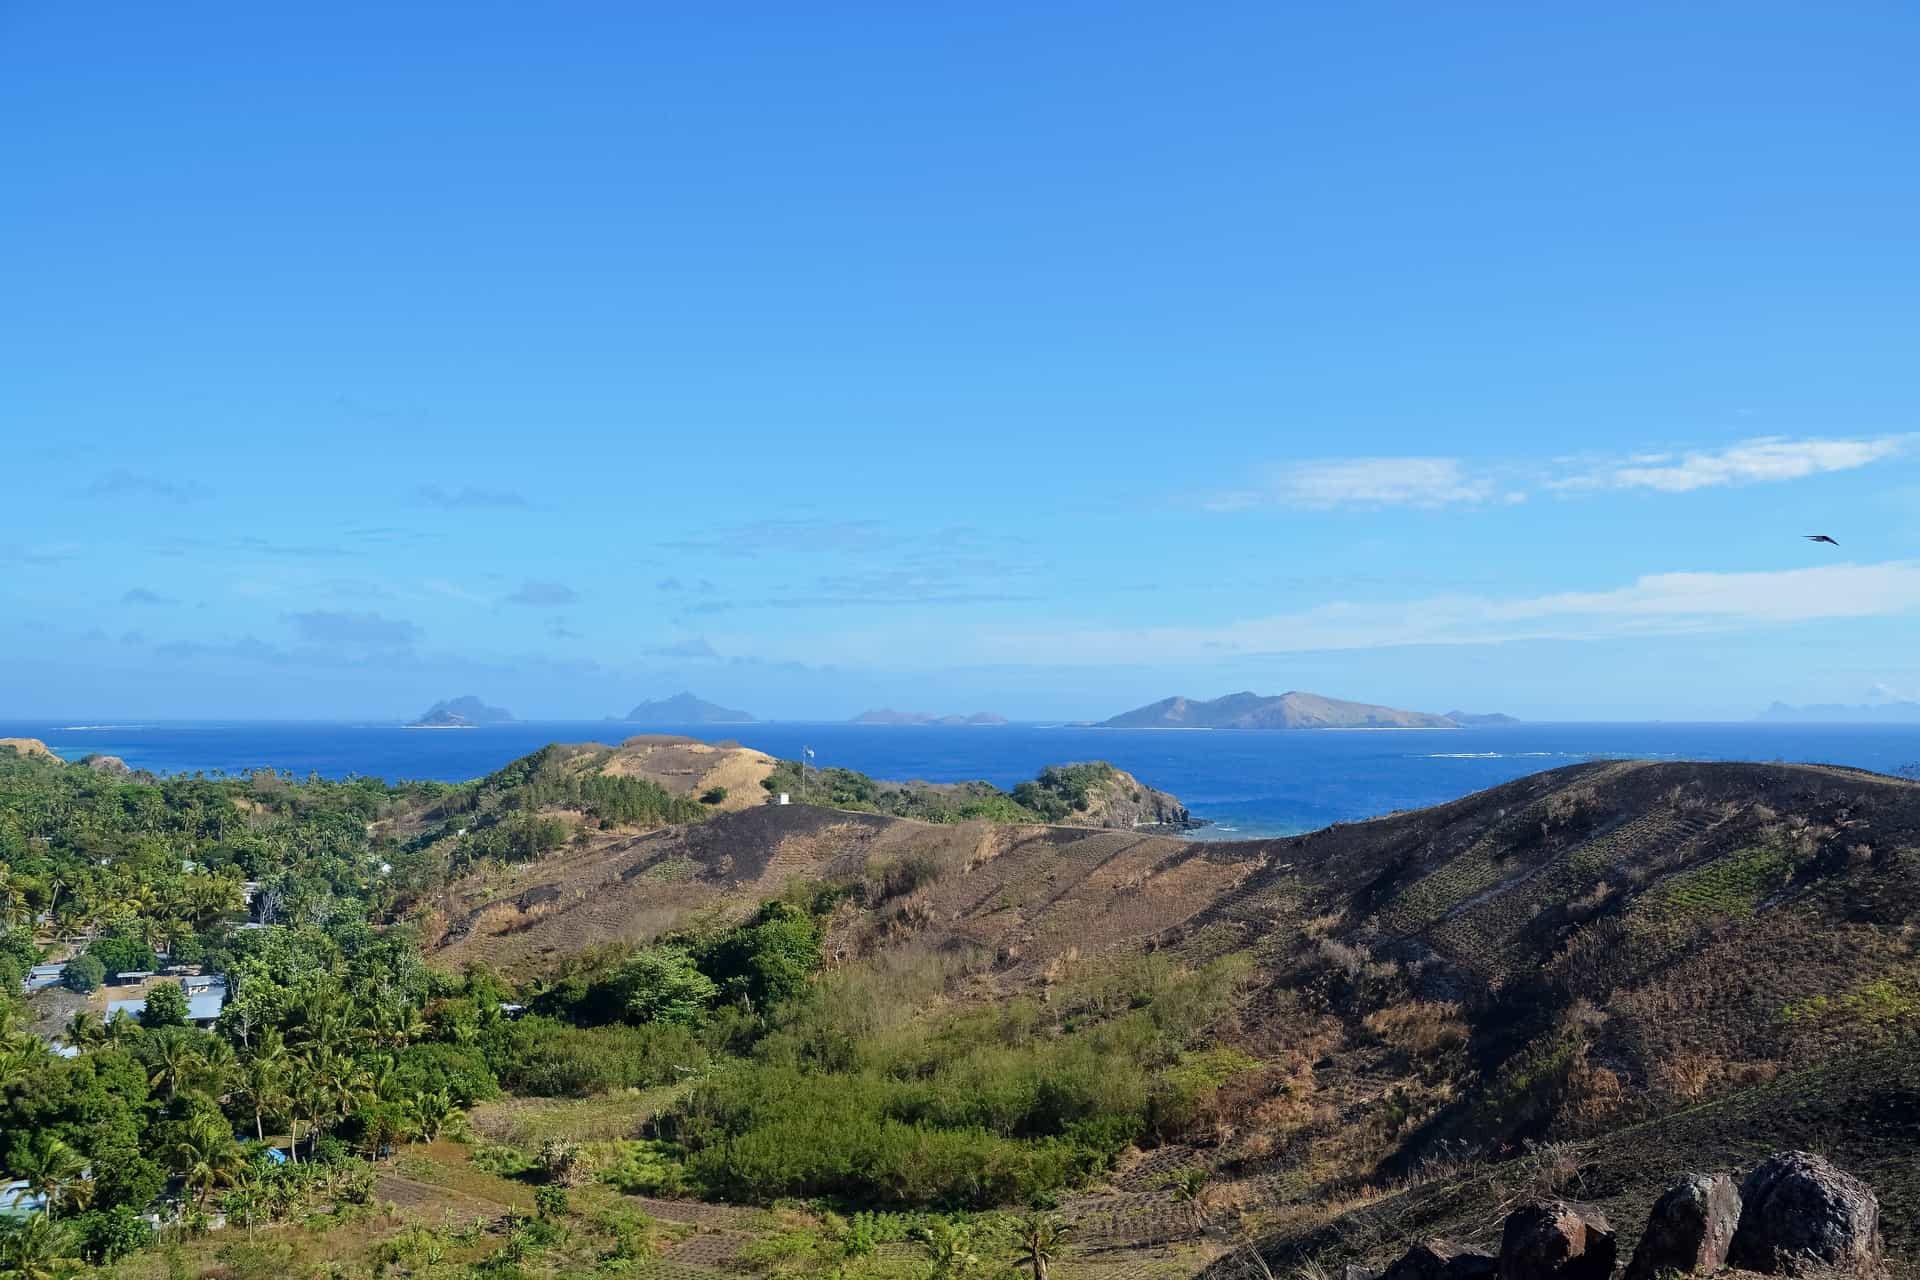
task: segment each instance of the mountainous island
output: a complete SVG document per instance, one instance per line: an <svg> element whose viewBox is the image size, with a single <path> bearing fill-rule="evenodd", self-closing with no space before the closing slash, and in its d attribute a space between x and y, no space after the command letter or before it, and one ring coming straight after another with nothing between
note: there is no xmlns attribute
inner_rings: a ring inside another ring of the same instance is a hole
<svg viewBox="0 0 1920 1280"><path fill-rule="evenodd" d="M990 712L978 712L968 715L952 714L940 715L924 712L904 712L888 708L868 709L852 718L848 723L868 725L916 726L923 725L954 726L997 726L1009 723L1006 717Z"/></svg>
<svg viewBox="0 0 1920 1280"><path fill-rule="evenodd" d="M1354 702L1296 690L1272 697L1244 690L1207 701L1174 696L1099 722L1094 728L1164 728L1262 730L1288 730L1346 728L1457 728L1465 726L1518 723L1511 717L1499 714L1476 715L1457 711L1442 715Z"/></svg>
<svg viewBox="0 0 1920 1280"><path fill-rule="evenodd" d="M1795 706L1776 701L1755 719L1762 721L1788 723L1842 723L1905 724L1920 723L1920 701L1894 701L1860 705L1826 704Z"/></svg>
<svg viewBox="0 0 1920 1280"><path fill-rule="evenodd" d="M1518 718L1502 713L1474 713L1458 710L1453 710L1445 713L1445 718L1453 721L1461 727L1493 727L1513 725L1521 723Z"/></svg>
<svg viewBox="0 0 1920 1280"><path fill-rule="evenodd" d="M728 708L705 700L690 692L683 692L666 699L643 701L636 705L621 719L629 722L674 725L727 724L753 723L757 719L751 712Z"/></svg>
<svg viewBox="0 0 1920 1280"><path fill-rule="evenodd" d="M510 710L485 704L475 695L465 695L436 703L405 727L412 728L467 728L490 724L512 723L516 718Z"/></svg>

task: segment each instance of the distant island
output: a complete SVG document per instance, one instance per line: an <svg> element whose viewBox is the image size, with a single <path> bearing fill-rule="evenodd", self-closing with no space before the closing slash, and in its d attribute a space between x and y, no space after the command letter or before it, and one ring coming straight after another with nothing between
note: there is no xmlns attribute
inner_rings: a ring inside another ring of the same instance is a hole
<svg viewBox="0 0 1920 1280"><path fill-rule="evenodd" d="M1496 713L1479 715L1457 712L1440 715L1336 699L1297 690L1273 697L1244 691L1209 700L1170 697L1097 723L1098 728L1166 728L1263 730L1358 728L1441 728L1518 723L1513 718Z"/></svg>
<svg viewBox="0 0 1920 1280"><path fill-rule="evenodd" d="M414 728L470 728L490 724L510 723L516 719L513 713L503 708L486 705L475 695L465 695L436 703L405 727Z"/></svg>
<svg viewBox="0 0 1920 1280"><path fill-rule="evenodd" d="M867 710L852 718L849 723L867 725L911 726L920 725L961 726L998 726L1010 723L1005 717L991 712L977 712L970 715L949 714L939 715L923 712L904 712L886 708Z"/></svg>
<svg viewBox="0 0 1920 1280"><path fill-rule="evenodd" d="M1776 701L1757 717L1758 721L1782 723L1860 723L1903 724L1920 723L1920 701L1893 701L1859 705L1825 704L1794 706Z"/></svg>
<svg viewBox="0 0 1920 1280"><path fill-rule="evenodd" d="M1522 722L1515 717L1502 713L1473 713L1457 710L1453 710L1445 713L1445 718L1453 721L1461 727L1492 727L1518 724Z"/></svg>
<svg viewBox="0 0 1920 1280"><path fill-rule="evenodd" d="M757 718L750 712L728 708L702 699L689 691L665 699L640 702L621 719L630 722L677 725L754 723Z"/></svg>

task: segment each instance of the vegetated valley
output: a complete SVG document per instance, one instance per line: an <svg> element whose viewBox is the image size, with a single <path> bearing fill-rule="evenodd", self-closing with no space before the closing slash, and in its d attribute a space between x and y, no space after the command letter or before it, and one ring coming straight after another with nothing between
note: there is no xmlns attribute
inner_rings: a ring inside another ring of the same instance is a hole
<svg viewBox="0 0 1920 1280"><path fill-rule="evenodd" d="M1598 763L1545 772L1450 804L1281 840L1209 844L1156 833L1178 804L1105 765L1051 770L1021 789L900 787L685 742L643 740L623 749L549 748L471 784L295 783L280 776L155 779L1 750L0 1152L19 1209L0 1235L0 1272L38 1279L89 1265L136 1277L734 1275L946 1280L1019 1268L1041 1280L1310 1275L1389 1263L1428 1237L1491 1248L1509 1209L1543 1195L1596 1205L1620 1232L1623 1260L1659 1194L1688 1172L1741 1172L1783 1147L1816 1150L1878 1192L1886 1269L1914 1276L1920 1244L1920 785L1862 772L1808 766ZM226 983L215 1016L189 993L216 974Z"/></svg>

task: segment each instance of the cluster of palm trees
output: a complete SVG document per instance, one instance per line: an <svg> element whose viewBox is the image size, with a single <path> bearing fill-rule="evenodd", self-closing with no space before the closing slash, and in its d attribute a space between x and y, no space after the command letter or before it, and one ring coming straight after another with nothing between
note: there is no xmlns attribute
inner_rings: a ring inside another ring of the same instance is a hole
<svg viewBox="0 0 1920 1280"><path fill-rule="evenodd" d="M941 1218L911 1233L930 1265L930 1280L962 1280L985 1273L984 1259L977 1248L976 1228ZM1049 1280L1051 1266L1063 1254L1076 1227L1057 1213L1036 1210L1013 1219L1006 1242L1011 1244L1016 1264L1029 1269L1033 1280Z"/></svg>
<svg viewBox="0 0 1920 1280"><path fill-rule="evenodd" d="M75 1014L66 1028L69 1042L85 1051L124 1044L145 1065L150 1091L182 1120L170 1130L169 1149L151 1153L171 1166L193 1206L192 1221L216 1207L252 1235L256 1223L296 1216L317 1200L362 1204L371 1198L373 1169L359 1162L320 1164L310 1160L319 1137L351 1115L359 1121L361 1150L375 1161L402 1140L437 1138L460 1121L463 1112L445 1089L407 1088L396 1072L393 1053L425 1030L414 1010L350 1017L345 1001L322 1000L289 1032L266 1027L238 1052L228 1040L185 1027L142 1028L124 1015L104 1022L87 1010ZM59 1218L86 1210L94 1200L93 1171L83 1153L55 1134L41 1134L16 1149L9 1164L42 1209L0 1234L0 1280L57 1280L78 1265L72 1234ZM285 1121L291 1138L287 1165L276 1166L236 1135L230 1113L252 1114L252 1137L264 1143L272 1121ZM0 1025L0 1091L10 1070L25 1071L46 1052L33 1038Z"/></svg>
<svg viewBox="0 0 1920 1280"><path fill-rule="evenodd" d="M58 879L47 885L16 873L10 877L0 868L0 919L12 924L38 925L34 902L46 902L53 932L63 937L84 936L107 932L137 938L150 947L168 950L215 923L244 913L246 906L245 877L240 868L231 866L217 870L195 869L172 875L136 876L124 867L80 879L71 889Z"/></svg>
<svg viewBox="0 0 1920 1280"><path fill-rule="evenodd" d="M425 1031L416 1009L374 1010L365 1025L354 1025L342 1004L326 1004L295 1030L293 1040L275 1026L261 1030L241 1054L226 1040L178 1026L143 1030L121 1016L104 1022L86 1009L73 1014L67 1028L68 1042L85 1049L139 1035L151 1089L167 1103L190 1091L222 1104L243 1106L251 1115L255 1139L265 1141L268 1117L284 1118L288 1124L290 1160L299 1163L303 1139L310 1149L318 1137L353 1114L361 1116L367 1152L375 1157L401 1139L435 1140L460 1118L460 1109L446 1090L408 1091L397 1080L392 1053ZM237 1141L229 1131L225 1140L237 1148ZM218 1177L204 1189L225 1184Z"/></svg>
<svg viewBox="0 0 1920 1280"><path fill-rule="evenodd" d="M0 1280L62 1280L82 1267L83 1261L78 1255L72 1233L45 1214L38 1214L13 1226L0 1235Z"/></svg>

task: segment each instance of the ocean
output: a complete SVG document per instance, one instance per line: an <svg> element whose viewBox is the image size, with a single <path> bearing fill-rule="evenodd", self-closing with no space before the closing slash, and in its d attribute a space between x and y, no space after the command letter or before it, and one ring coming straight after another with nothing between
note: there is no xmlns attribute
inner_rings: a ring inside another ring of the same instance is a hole
<svg viewBox="0 0 1920 1280"><path fill-rule="evenodd" d="M1052 763L1102 758L1175 795L1213 826L1198 834L1212 839L1290 833L1445 801L1539 770L1595 759L1796 761L1850 765L1889 773L1920 762L1920 725L1853 725L1622 723L1531 724L1451 730L1347 730L1287 732L1112 730L1042 725L967 728L774 723L734 726L643 726L603 722L527 722L463 730L411 730L379 723L261 722L102 724L0 722L0 736L34 736L68 759L101 752L154 772L240 772L266 765L295 774L456 781L478 776L551 741L616 743L637 732L679 732L711 740L731 739L789 759L811 746L817 766L844 766L884 778L942 782L983 779L1008 788Z"/></svg>

